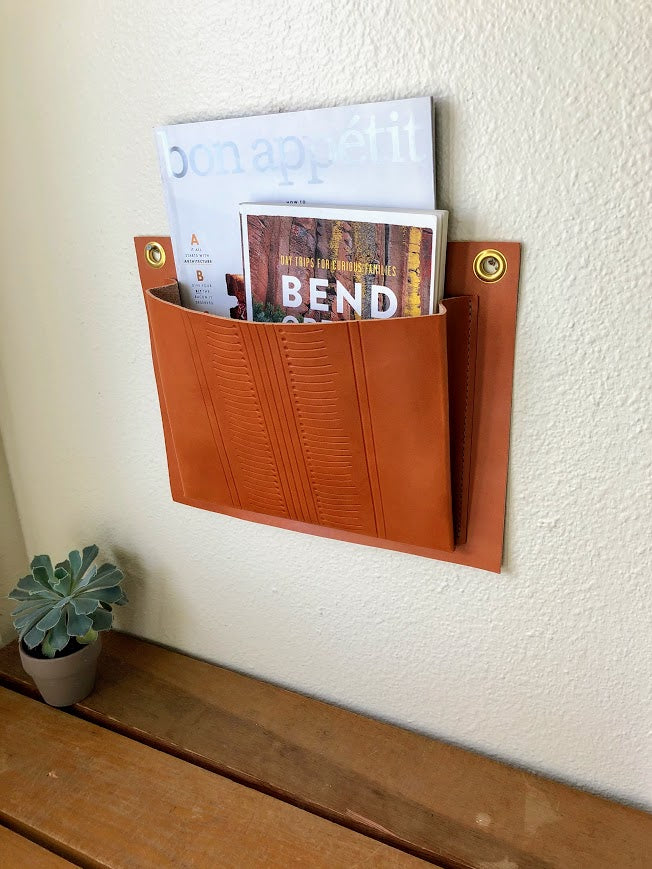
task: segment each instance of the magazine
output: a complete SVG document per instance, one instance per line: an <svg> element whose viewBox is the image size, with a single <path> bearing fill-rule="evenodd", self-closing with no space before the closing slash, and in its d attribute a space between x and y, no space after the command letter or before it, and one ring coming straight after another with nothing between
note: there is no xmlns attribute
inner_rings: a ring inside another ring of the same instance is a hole
<svg viewBox="0 0 652 869"><path fill-rule="evenodd" d="M308 206L245 204L240 207L244 261L244 304L247 319L262 322L299 323L418 316L435 312L442 295L446 246L447 212Z"/></svg>
<svg viewBox="0 0 652 869"><path fill-rule="evenodd" d="M433 210L435 203L432 104L430 97L253 117L164 126L156 129L156 140L170 226L171 238L183 304L188 307L228 317L237 303L227 284L227 275L238 275L242 270L239 204L248 201L302 204L346 205L352 202L361 206Z"/></svg>

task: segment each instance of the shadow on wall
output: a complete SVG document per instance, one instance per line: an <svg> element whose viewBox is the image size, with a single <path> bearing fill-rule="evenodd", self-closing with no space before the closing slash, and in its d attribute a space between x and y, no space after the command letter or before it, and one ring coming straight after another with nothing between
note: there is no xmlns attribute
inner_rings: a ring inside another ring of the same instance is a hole
<svg viewBox="0 0 652 869"><path fill-rule="evenodd" d="M15 634L9 616L14 604L5 597L19 578L27 572L28 562L25 544L16 506L15 499L5 455L2 439L0 437L0 647L13 640Z"/></svg>
<svg viewBox="0 0 652 869"><path fill-rule="evenodd" d="M192 618L190 604L184 602L166 575L164 569L146 566L138 553L117 546L111 546L106 552L106 558L117 565L123 571L125 578L123 587L129 599L127 606L114 608L114 628L175 648L179 647L181 641L177 636L166 634L165 626L169 623L169 613L174 611L175 617L174 623L183 627L184 621Z"/></svg>

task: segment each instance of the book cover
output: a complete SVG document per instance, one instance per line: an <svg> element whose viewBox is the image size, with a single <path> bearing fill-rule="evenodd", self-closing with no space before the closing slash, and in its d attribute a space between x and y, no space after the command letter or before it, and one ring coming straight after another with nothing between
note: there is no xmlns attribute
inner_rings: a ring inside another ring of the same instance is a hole
<svg viewBox="0 0 652 869"><path fill-rule="evenodd" d="M442 293L446 236L447 213L307 206L287 206L242 204L241 215L245 280L244 288L247 320L293 323L418 316L435 312Z"/></svg>
<svg viewBox="0 0 652 869"><path fill-rule="evenodd" d="M226 316L239 303L227 285L227 275L238 275L242 270L239 203L250 201L298 204L353 205L433 210L435 204L432 103L429 97L261 116L162 126L156 129L157 148L182 299L186 307Z"/></svg>

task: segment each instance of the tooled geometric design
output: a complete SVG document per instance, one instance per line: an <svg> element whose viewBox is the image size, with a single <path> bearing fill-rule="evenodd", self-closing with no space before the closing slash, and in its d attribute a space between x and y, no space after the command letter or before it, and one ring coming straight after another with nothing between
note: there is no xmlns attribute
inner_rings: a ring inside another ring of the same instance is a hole
<svg viewBox="0 0 652 869"><path fill-rule="evenodd" d="M244 330L232 322L214 319L195 321L197 347L210 398L210 409L225 450L239 508L359 533L376 534L366 463L355 460L365 451L359 413L345 413L343 393L352 393L353 363L349 350L338 370L329 359L328 345L320 328L283 332L273 331L261 326Z"/></svg>
<svg viewBox="0 0 652 869"><path fill-rule="evenodd" d="M236 332L215 320L204 327L205 346L208 352L208 366L205 365L205 374L219 428L229 447L228 453L241 505L247 509L282 516L290 516L284 495L270 434L261 408L256 379L249 359Z"/></svg>
<svg viewBox="0 0 652 869"><path fill-rule="evenodd" d="M318 517L318 524L360 532L367 530L363 517L362 494L351 448L352 433L345 421L338 386L338 372L330 361L322 330L307 328L280 335L280 339L294 407L302 450Z"/></svg>

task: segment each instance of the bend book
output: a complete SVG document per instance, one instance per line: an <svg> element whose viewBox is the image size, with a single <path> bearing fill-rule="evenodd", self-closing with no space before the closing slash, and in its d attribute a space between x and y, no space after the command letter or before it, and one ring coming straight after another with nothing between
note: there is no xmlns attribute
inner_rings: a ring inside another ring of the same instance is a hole
<svg viewBox="0 0 652 869"><path fill-rule="evenodd" d="M298 323L419 316L436 312L443 290L446 243L447 212L246 204L240 207L245 281L244 298L246 319L262 322Z"/></svg>
<svg viewBox="0 0 652 869"><path fill-rule="evenodd" d="M435 209L432 99L428 98L409 99L260 116L164 126L156 129L156 141L170 227L171 238L183 304L191 308L228 317L237 300L229 290L227 275L241 274L241 242L238 210L241 202L374 206L380 208Z"/></svg>

